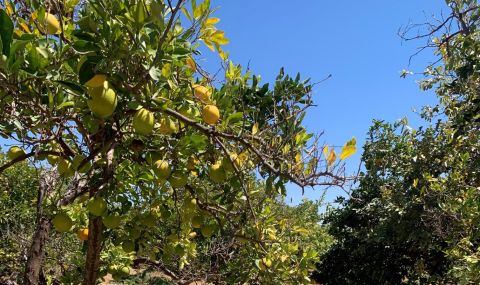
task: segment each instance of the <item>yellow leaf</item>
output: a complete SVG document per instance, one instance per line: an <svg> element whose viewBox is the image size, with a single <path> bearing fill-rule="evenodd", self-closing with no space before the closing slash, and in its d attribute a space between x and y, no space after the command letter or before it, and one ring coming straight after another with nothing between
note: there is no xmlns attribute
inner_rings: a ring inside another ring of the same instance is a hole
<svg viewBox="0 0 480 285"><path fill-rule="evenodd" d="M6 8L6 12L8 16L12 16L13 12L12 6L11 5L9 1L7 1L5 2Z"/></svg>
<svg viewBox="0 0 480 285"><path fill-rule="evenodd" d="M168 63L166 64L162 67L162 71L161 72L163 77L168 78L170 77L171 73L171 64Z"/></svg>
<svg viewBox="0 0 480 285"><path fill-rule="evenodd" d="M211 26L216 24L221 20L218 18L208 18L205 22L205 26Z"/></svg>
<svg viewBox="0 0 480 285"><path fill-rule="evenodd" d="M331 165L335 162L336 158L336 154L334 150L332 150L334 149L330 150L330 152L327 158L327 162L329 166Z"/></svg>
<svg viewBox="0 0 480 285"><path fill-rule="evenodd" d="M225 37L225 33L223 31L217 30L219 31L215 31L211 37L211 41L219 45L225 45L229 43L229 40Z"/></svg>
<svg viewBox="0 0 480 285"><path fill-rule="evenodd" d="M355 153L356 151L356 140L357 139L353 138L351 140L346 143L342 149L340 156L340 160L343 160L349 157Z"/></svg>
<svg viewBox="0 0 480 285"><path fill-rule="evenodd" d="M27 33L30 33L31 32L28 26L28 25L23 22L18 21L20 22L19 24L23 31Z"/></svg>
<svg viewBox="0 0 480 285"><path fill-rule="evenodd" d="M205 45L212 51L215 52L215 49L213 45L211 44L213 43L207 40L204 40Z"/></svg>
<svg viewBox="0 0 480 285"><path fill-rule="evenodd" d="M220 58L225 61L228 59L229 54L225 52L220 48L218 49L220 50L218 50Z"/></svg>
<svg viewBox="0 0 480 285"><path fill-rule="evenodd" d="M191 57L187 57L186 62L186 63L192 71L196 72L196 66L195 62Z"/></svg>
<svg viewBox="0 0 480 285"><path fill-rule="evenodd" d="M324 157L327 157L328 155L328 149L329 151L328 145L324 145L323 150Z"/></svg>
<svg viewBox="0 0 480 285"><path fill-rule="evenodd" d="M252 135L253 135L257 134L258 130L258 122L254 124L252 128Z"/></svg>

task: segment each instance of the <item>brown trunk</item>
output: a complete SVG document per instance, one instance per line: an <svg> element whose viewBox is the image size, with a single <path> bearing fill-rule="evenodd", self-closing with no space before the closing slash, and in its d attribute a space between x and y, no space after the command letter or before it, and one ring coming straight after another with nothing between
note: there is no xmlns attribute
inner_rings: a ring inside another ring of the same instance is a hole
<svg viewBox="0 0 480 285"><path fill-rule="evenodd" d="M39 187L36 206L37 210L36 216L36 228L32 238L31 244L27 254L27 261L25 266L24 279L24 285L31 285L44 284L43 271L44 247L49 236L51 225L51 220L43 215L43 201L44 197L48 192L48 190L53 189L56 183L57 179L55 172L49 171L44 171L39 178Z"/></svg>
<svg viewBox="0 0 480 285"><path fill-rule="evenodd" d="M91 217L89 225L88 246L86 261L84 278L83 285L92 285L96 284L98 278L98 274L100 263L100 254L102 247L102 236L103 226L101 217Z"/></svg>
<svg viewBox="0 0 480 285"><path fill-rule="evenodd" d="M48 238L50 230L51 224L50 220L42 216L37 223L36 229L34 234L32 238L32 243L30 248L28 252L27 262L25 267L24 282L25 285L35 285L40 284L39 282L42 269L44 254L44 247L45 243Z"/></svg>

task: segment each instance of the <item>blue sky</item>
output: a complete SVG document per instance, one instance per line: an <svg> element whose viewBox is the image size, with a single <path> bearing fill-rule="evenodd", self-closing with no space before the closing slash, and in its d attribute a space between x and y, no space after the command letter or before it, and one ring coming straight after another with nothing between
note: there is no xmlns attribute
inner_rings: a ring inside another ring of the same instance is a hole
<svg viewBox="0 0 480 285"><path fill-rule="evenodd" d="M314 91L314 101L319 105L308 112L306 122L308 129L313 132L325 131L324 140L329 144L342 145L353 136L357 137L358 147L363 145L368 129L373 119L382 119L392 122L406 116L413 128L422 122L411 110L436 102L434 95L423 92L418 88L415 77L399 78L400 70L405 69L419 72L434 59L431 51L427 51L414 58L409 67L409 58L424 41L402 42L397 33L399 28L410 23L423 23L434 14L438 16L442 10L446 11L444 1L393 0L335 1L306 0L302 1L246 0L219 1L212 0L212 6L219 8L215 15L221 19L217 27L225 31L231 43L225 47L234 62L250 67L255 74L260 74L265 82L272 82L282 66L292 75L299 71L302 76L316 82L332 74L332 78L316 87ZM215 56L205 51L205 62L200 63L213 72L220 68ZM358 167L361 152L361 148L347 163L347 170L353 173ZM302 199L298 189L290 187L287 200L296 203ZM327 201L343 193L339 189L330 189L327 193ZM306 197L313 198L321 197L321 191L307 191Z"/></svg>

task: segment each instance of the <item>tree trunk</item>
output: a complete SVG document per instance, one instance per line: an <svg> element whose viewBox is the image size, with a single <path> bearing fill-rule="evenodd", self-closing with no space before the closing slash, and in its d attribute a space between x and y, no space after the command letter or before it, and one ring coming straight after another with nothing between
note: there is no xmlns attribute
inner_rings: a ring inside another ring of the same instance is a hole
<svg viewBox="0 0 480 285"><path fill-rule="evenodd" d="M91 217L89 225L88 245L86 261L85 270L85 274L84 278L83 285L95 285L98 278L98 275L100 263L100 254L102 247L102 236L103 226L101 217Z"/></svg>
<svg viewBox="0 0 480 285"><path fill-rule="evenodd" d="M32 243L28 252L27 262L25 267L24 282L25 285L35 285L39 284L40 277L42 270L44 254L44 247L45 243L48 238L51 226L50 220L44 217L40 217L39 221L37 223L36 229L34 234L32 238Z"/></svg>
<svg viewBox="0 0 480 285"><path fill-rule="evenodd" d="M51 225L51 220L43 215L43 200L46 193L55 186L57 180L56 173L49 171L44 171L39 178L39 187L36 208L36 228L32 238L31 244L27 254L27 261L25 266L24 279L24 285L35 285L43 283L41 279L44 254L44 247L49 236Z"/></svg>

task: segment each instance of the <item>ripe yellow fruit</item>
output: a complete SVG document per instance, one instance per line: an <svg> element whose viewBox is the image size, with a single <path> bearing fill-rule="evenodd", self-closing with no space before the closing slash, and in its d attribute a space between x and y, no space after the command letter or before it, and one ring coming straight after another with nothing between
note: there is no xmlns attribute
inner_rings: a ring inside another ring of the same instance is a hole
<svg viewBox="0 0 480 285"><path fill-rule="evenodd" d="M97 74L89 80L84 84L87 87L92 88L96 88L103 87L105 82L107 78L105 74Z"/></svg>
<svg viewBox="0 0 480 285"><path fill-rule="evenodd" d="M45 18L43 22L38 24L40 29L43 33L52 34L56 34L60 33L61 30L60 23L57 18L53 15L49 13L45 13ZM46 25L46 30L45 28Z"/></svg>
<svg viewBox="0 0 480 285"><path fill-rule="evenodd" d="M7 155L10 160L13 160L24 155L26 155L25 154L24 150L17 146L12 146L8 151Z"/></svg>
<svg viewBox="0 0 480 285"><path fill-rule="evenodd" d="M159 132L164 135L169 135L175 133L177 130L177 128L174 121L168 118L162 118L160 122Z"/></svg>
<svg viewBox="0 0 480 285"><path fill-rule="evenodd" d="M106 227L111 229L116 228L120 225L122 219L121 216L120 216L116 214L112 214L112 215L105 216L102 221L105 226Z"/></svg>
<svg viewBox="0 0 480 285"><path fill-rule="evenodd" d="M175 171L171 176L169 180L170 184L173 188L180 188L184 187L187 183L188 182L188 178L186 174L180 171Z"/></svg>
<svg viewBox="0 0 480 285"><path fill-rule="evenodd" d="M171 170L168 162L164 160L159 160L154 163L154 171L156 175L160 178L165 179L167 179L170 175Z"/></svg>
<svg viewBox="0 0 480 285"><path fill-rule="evenodd" d="M59 158L58 160L58 164L57 169L60 175L64 177L69 177L74 175L74 170L70 161L66 159L62 158Z"/></svg>
<svg viewBox="0 0 480 285"><path fill-rule="evenodd" d="M71 219L67 214L63 213L58 213L60 214L56 214L52 220L53 225L56 231L57 230L59 232L66 232L70 230L73 224L72 220Z"/></svg>
<svg viewBox="0 0 480 285"><path fill-rule="evenodd" d="M154 114L149 111L143 108L138 110L135 114L133 118L133 127L136 133L143 135L148 135L152 133L154 126Z"/></svg>
<svg viewBox="0 0 480 285"><path fill-rule="evenodd" d="M77 233L77 235L79 239L84 241L88 240L89 231L88 228L83 228L85 229L80 229Z"/></svg>
<svg viewBox="0 0 480 285"><path fill-rule="evenodd" d="M217 183L222 183L226 178L226 174L224 169L221 163L219 162L216 163L210 166L209 172L209 176L211 180Z"/></svg>
<svg viewBox="0 0 480 285"><path fill-rule="evenodd" d="M106 201L102 198L95 198L89 202L87 206L88 211L93 215L97 216L101 216L105 211L107 209L107 205Z"/></svg>
<svg viewBox="0 0 480 285"><path fill-rule="evenodd" d="M193 93L196 98L201 101L205 103L206 103L209 101L211 93L213 93L206 87L201 85L195 84L191 87L193 87Z"/></svg>
<svg viewBox="0 0 480 285"><path fill-rule="evenodd" d="M202 113L203 121L204 119L205 123L212 125L217 123L220 118L220 115L219 110L216 106L212 105L208 105L203 108Z"/></svg>
<svg viewBox="0 0 480 285"><path fill-rule="evenodd" d="M90 88L89 93L91 99L86 102L91 111L97 116L103 118L109 117L115 111L117 103L117 98L116 94L114 90L108 87L108 83L106 80L104 86L96 88Z"/></svg>

